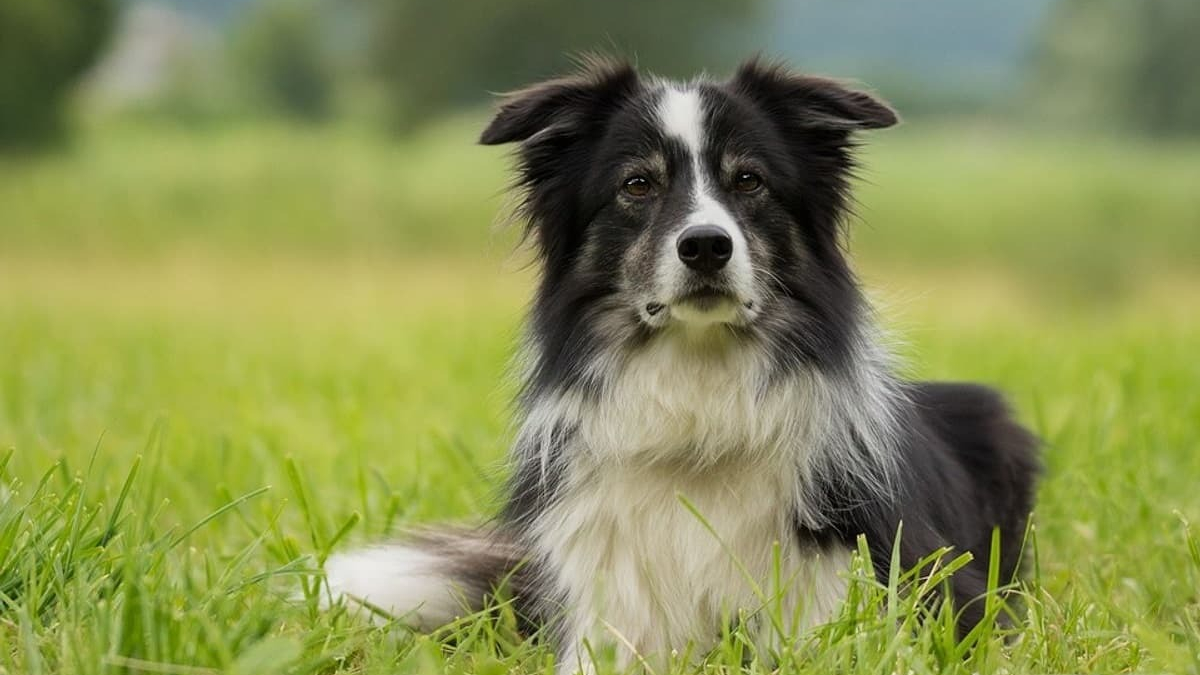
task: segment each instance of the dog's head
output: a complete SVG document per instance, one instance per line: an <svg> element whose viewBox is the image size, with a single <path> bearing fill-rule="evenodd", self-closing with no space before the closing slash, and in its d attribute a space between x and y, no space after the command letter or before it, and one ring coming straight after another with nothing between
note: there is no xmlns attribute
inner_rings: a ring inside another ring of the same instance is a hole
<svg viewBox="0 0 1200 675"><path fill-rule="evenodd" d="M723 83L700 79L685 84L641 76L626 63L591 59L576 75L540 83L508 96L481 137L482 144L519 143L518 185L524 196L523 208L545 268L536 321L565 322L587 318L643 336L677 327L691 333L713 330L746 334L766 331L785 337L804 353L819 351L838 341L857 308L857 290L841 249L841 232L847 205L854 132L891 126L898 120L894 112L877 98L832 80L793 73L780 66L750 61Z"/></svg>

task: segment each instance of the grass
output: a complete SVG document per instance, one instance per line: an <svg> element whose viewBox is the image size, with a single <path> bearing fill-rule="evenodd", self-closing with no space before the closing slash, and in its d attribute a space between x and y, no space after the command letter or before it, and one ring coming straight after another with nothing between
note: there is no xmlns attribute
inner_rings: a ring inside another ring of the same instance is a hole
<svg viewBox="0 0 1200 675"><path fill-rule="evenodd" d="M86 138L68 154L0 169L0 673L239 673L550 672L548 649L519 639L506 608L465 620L436 636L413 636L372 625L348 607L319 610L315 588L320 563L330 550L384 537L404 523L476 519L492 510L510 428L506 371L531 275L506 258L503 235L478 245L502 184L499 158L461 143L459 122L406 145L388 146L345 131L231 130L204 141L174 132L120 129ZM779 667L786 673L1200 672L1200 501L1195 498L1200 430L1200 272L1194 264L1196 198L1175 175L1198 162L1187 151L1097 144L1073 159L1042 144L972 135L970 143L912 132L875 151L857 247L914 376L982 380L1004 388L1047 444L1025 611L1012 631L990 627L958 645L935 607L931 618L914 598L874 584L861 566L852 572L852 600L838 620L797 642ZM706 663L712 672L771 670L734 630ZM1053 258L1083 240L1095 253ZM1111 217L1089 240L1089 223ZM1111 287L1093 280L1118 269Z"/></svg>

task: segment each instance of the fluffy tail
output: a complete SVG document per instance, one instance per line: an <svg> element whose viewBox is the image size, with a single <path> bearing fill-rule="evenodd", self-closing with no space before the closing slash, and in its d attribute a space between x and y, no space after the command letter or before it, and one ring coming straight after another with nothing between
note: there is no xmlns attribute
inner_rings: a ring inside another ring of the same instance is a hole
<svg viewBox="0 0 1200 675"><path fill-rule="evenodd" d="M417 533L400 542L332 555L325 564L326 578L332 597L347 597L376 607L422 631L430 631L482 609L488 596L519 569L526 556L511 539L493 529L477 530L448 530Z"/></svg>

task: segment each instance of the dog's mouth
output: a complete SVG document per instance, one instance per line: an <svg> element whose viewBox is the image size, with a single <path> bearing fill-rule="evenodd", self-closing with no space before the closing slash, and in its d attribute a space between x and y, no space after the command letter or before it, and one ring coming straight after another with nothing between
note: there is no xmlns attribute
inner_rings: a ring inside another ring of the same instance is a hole
<svg viewBox="0 0 1200 675"><path fill-rule="evenodd" d="M757 307L753 300L741 298L729 289L710 285L705 285L692 288L678 295L668 302L650 301L643 306L643 315L648 323L660 325L672 319L687 324L705 325L712 324L741 324L748 323L756 313Z"/></svg>
<svg viewBox="0 0 1200 675"><path fill-rule="evenodd" d="M699 311L713 310L726 303L736 303L736 297L730 291L714 286L704 286L688 291L677 298L672 305L687 305Z"/></svg>

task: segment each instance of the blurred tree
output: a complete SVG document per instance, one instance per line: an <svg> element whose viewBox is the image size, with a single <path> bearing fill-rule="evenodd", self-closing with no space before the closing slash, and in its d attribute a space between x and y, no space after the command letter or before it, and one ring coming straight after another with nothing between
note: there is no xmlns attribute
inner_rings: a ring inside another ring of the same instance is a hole
<svg viewBox="0 0 1200 675"><path fill-rule="evenodd" d="M298 118L315 121L327 118L332 111L333 95L333 73L322 27L322 15L316 3L309 0L268 0L255 8L238 37L235 54L255 94L260 96L269 107Z"/></svg>
<svg viewBox="0 0 1200 675"><path fill-rule="evenodd" d="M1200 134L1200 13L1200 0L1060 0L1051 14L1036 56L1036 100L1053 118L1082 126L1107 125L1153 135Z"/></svg>
<svg viewBox="0 0 1200 675"><path fill-rule="evenodd" d="M117 10L116 0L1 0L0 5L0 146L32 146L54 138L62 131L65 102L71 87L96 59L113 25Z"/></svg>
<svg viewBox="0 0 1200 675"><path fill-rule="evenodd" d="M506 0L502 2L457 2L433 0L364 0L370 16L370 59L373 71L384 83L393 118L400 127L408 126L451 105L481 101L487 92L507 90L563 71L570 66L569 57L585 51L600 51L625 55L663 75L691 75L700 67L725 67L741 55L763 2L759 0L656 0L652 2L629 0Z"/></svg>

